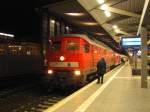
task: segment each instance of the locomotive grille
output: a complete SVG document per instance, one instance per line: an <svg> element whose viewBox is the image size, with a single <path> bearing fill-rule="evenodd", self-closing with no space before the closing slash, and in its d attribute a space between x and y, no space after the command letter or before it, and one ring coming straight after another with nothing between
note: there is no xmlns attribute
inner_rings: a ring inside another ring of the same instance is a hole
<svg viewBox="0 0 150 112"><path fill-rule="evenodd" d="M55 77L57 77L59 79L67 79L72 78L72 75L70 71L58 71L56 72L55 73Z"/></svg>
<svg viewBox="0 0 150 112"><path fill-rule="evenodd" d="M79 62L50 62L49 65L51 67L79 67Z"/></svg>
<svg viewBox="0 0 150 112"><path fill-rule="evenodd" d="M61 74L63 76L70 75L72 73L68 71L59 71L58 73L58 71L55 73L60 75Z"/></svg>

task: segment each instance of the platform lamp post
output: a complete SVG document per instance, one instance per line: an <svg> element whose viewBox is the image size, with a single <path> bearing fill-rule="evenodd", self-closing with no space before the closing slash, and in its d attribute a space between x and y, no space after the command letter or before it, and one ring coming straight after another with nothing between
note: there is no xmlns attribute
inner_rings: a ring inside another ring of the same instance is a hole
<svg viewBox="0 0 150 112"><path fill-rule="evenodd" d="M142 53L141 58L142 62L141 60L141 88L147 88L147 29L143 27L141 29L141 49Z"/></svg>

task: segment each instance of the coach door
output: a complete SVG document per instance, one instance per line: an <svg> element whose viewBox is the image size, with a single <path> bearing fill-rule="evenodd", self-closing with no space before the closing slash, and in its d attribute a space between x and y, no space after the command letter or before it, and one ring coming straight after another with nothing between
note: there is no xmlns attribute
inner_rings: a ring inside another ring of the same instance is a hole
<svg viewBox="0 0 150 112"><path fill-rule="evenodd" d="M91 46L91 60L92 58L91 63L91 68L94 70L92 71L96 71L97 59L97 54L98 52L96 47L95 46Z"/></svg>

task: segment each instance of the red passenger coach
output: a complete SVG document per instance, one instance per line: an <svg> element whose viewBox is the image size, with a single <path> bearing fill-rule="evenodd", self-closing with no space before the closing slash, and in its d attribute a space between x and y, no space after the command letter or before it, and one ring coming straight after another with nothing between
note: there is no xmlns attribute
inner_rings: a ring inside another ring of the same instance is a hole
<svg viewBox="0 0 150 112"><path fill-rule="evenodd" d="M107 65L107 69L108 69L113 66L120 63L119 55L118 55L112 51L109 47L102 43L98 41L94 40L92 40L85 35L75 34L67 34L69 35L65 35L57 37L56 37L50 41L50 47L47 51L47 55L48 69L47 71L49 79L50 79L56 83L60 83L60 81L61 81L65 82L62 84L82 84L89 80L92 76L92 73L96 72L96 67L98 60L102 57L104 57L106 61Z"/></svg>

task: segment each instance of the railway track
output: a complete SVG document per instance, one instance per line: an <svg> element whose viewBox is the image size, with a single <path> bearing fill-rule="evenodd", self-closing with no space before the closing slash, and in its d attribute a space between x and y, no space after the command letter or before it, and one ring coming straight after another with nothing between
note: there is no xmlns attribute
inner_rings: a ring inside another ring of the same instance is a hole
<svg viewBox="0 0 150 112"><path fill-rule="evenodd" d="M24 79L25 81L22 80L17 82L15 80L15 84L9 85L6 88L5 85L2 89L0 86L0 112L41 112L51 106L55 104L66 97L74 92L80 88L74 87L68 87L65 89L61 88L63 87L52 88L48 82L43 82L40 78L40 81L38 78L34 78L31 80L27 79ZM4 81L3 81L6 85L8 83Z"/></svg>
<svg viewBox="0 0 150 112"><path fill-rule="evenodd" d="M40 82L32 82L27 84L15 87L8 87L10 88L0 90L0 112L41 112L51 106L58 102L75 91L77 89L70 89L72 88L66 90L62 89L61 90L57 88L49 88L48 84Z"/></svg>

